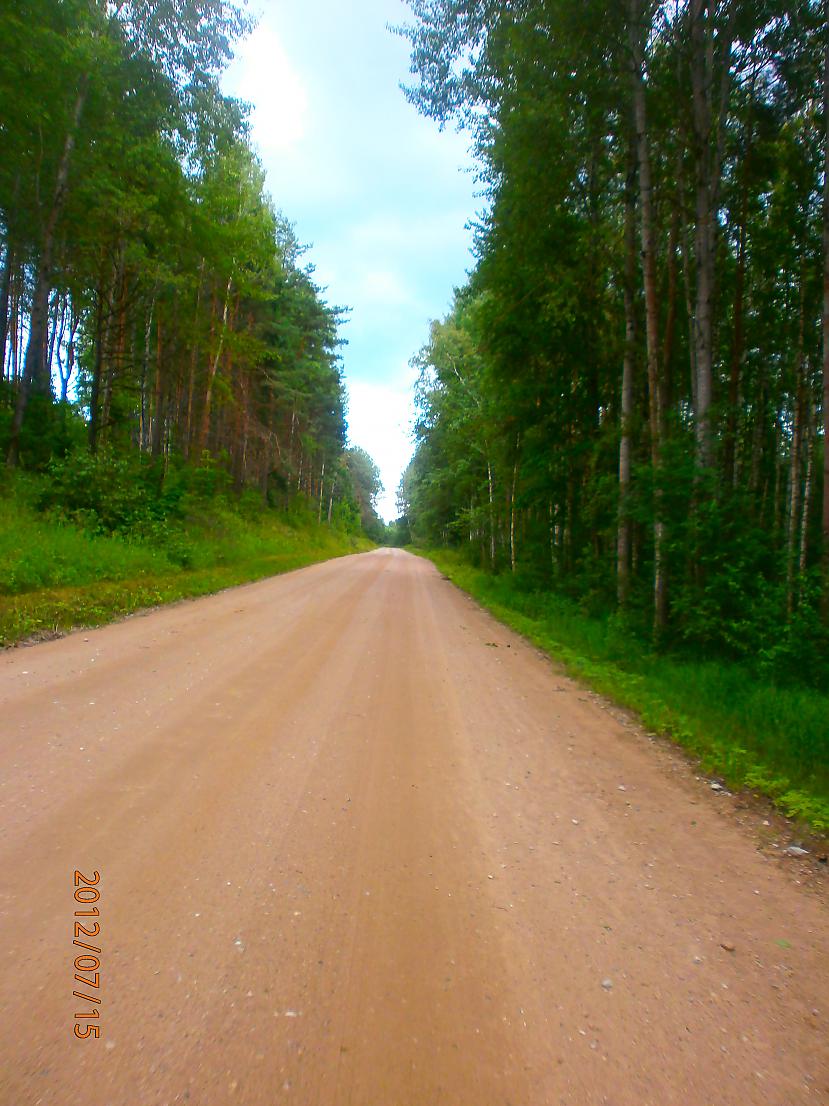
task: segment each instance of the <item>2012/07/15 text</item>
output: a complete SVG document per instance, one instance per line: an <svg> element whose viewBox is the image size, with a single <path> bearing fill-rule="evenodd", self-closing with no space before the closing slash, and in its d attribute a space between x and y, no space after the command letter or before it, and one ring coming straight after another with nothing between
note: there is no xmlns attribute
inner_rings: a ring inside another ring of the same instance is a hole
<svg viewBox="0 0 829 1106"><path fill-rule="evenodd" d="M73 989L73 996L84 1000L93 1007L89 1010L75 1013L74 1035L80 1039L100 1038L100 966L101 946L90 943L87 939L100 939L99 909L97 905L100 898L99 885L100 873L94 870L91 879L75 869L74 875L75 901L88 909L76 909L75 914L73 946L87 951L74 957L75 980L84 985L92 994ZM77 919L94 919L87 924Z"/></svg>

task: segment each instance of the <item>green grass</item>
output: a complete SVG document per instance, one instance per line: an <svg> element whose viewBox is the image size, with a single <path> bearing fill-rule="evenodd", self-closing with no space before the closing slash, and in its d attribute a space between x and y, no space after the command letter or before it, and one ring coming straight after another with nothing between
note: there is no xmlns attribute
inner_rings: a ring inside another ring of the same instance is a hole
<svg viewBox="0 0 829 1106"><path fill-rule="evenodd" d="M829 695L805 688L779 687L762 682L737 663L725 661L694 661L655 653L623 630L616 620L586 617L573 602L551 593L521 591L509 576L492 576L474 568L451 551L414 551L432 560L445 575L505 623L542 648L581 681L639 715L645 728L669 736L697 757L704 772L721 777L732 788L745 788L768 796L786 815L808 824L821 833L829 830Z"/></svg>
<svg viewBox="0 0 829 1106"><path fill-rule="evenodd" d="M37 512L19 498L1 498L0 503L0 645L7 646L32 637L48 636L77 627L103 624L143 608L202 595L335 557L371 548L368 540L319 524L310 514L287 517L270 511L246 516L225 504L202 508L179 527L165 528L150 541L90 533L80 527Z"/></svg>

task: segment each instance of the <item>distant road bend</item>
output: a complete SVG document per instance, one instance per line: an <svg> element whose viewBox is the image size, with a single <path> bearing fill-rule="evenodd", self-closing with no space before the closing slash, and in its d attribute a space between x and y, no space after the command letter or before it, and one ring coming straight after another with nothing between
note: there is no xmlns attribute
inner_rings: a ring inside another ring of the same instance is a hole
<svg viewBox="0 0 829 1106"><path fill-rule="evenodd" d="M799 887L783 862L767 859L701 783L446 582L431 564L401 551L378 549L0 656L0 798L2 802L0 886L4 957L0 1106L274 1106L680 1106L798 1106L829 1101L829 916L819 893ZM99 931L76 979L74 870L94 880ZM100 1039L76 1040L73 1025L100 1025Z"/></svg>

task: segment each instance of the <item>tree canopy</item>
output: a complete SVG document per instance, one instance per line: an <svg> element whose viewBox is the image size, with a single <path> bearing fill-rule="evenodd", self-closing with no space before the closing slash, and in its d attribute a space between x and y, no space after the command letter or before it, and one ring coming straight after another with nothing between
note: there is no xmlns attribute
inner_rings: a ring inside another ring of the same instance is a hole
<svg viewBox="0 0 829 1106"><path fill-rule="evenodd" d="M778 671L820 681L827 676L829 596L829 493L826 466L829 217L826 108L829 23L825 1L680 0L676 3L527 0L505 5L482 0L409 0L413 21L399 30L410 42L413 80L407 96L427 116L469 129L489 203L477 230L477 269L415 361L420 370L418 448L401 486L401 505L415 539L456 543L497 571L507 569L534 585L564 589L593 609L612 610L659 642L750 656Z"/></svg>
<svg viewBox="0 0 829 1106"><path fill-rule="evenodd" d="M336 502L359 504L345 473L346 414L338 329L346 310L327 303L290 225L266 194L263 170L252 150L245 105L221 93L218 80L238 37L251 27L243 5L216 0L64 0L23 0L0 11L0 28L8 53L0 77L0 130L5 154L0 165L0 439L8 465L41 469L84 442L87 450L138 451L161 466L218 462L231 473L237 487L255 486L274 503L302 493L329 519Z"/></svg>

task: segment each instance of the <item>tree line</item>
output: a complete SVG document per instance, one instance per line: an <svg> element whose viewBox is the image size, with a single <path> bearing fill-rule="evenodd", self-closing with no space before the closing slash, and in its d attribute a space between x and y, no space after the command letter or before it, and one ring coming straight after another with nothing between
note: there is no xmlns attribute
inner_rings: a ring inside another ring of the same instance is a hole
<svg viewBox="0 0 829 1106"><path fill-rule="evenodd" d="M829 5L823 0L671 0L667 3L548 0L408 0L414 19L398 31L409 40L414 81L406 93L423 114L469 129L489 203L476 228L476 267L446 319L434 325L419 358L417 451L401 485L401 506L415 539L461 544L492 568L510 570L535 585L562 587L592 609L611 610L660 642L723 649L808 678L825 679L829 620L829 249Z"/></svg>
<svg viewBox="0 0 829 1106"><path fill-rule="evenodd" d="M162 468L218 458L240 489L250 485L282 503L301 493L329 520L336 502L354 495L361 460L346 452L346 401L339 357L338 326L346 311L326 304L289 223L275 209L264 188L264 173L251 146L246 105L222 94L219 82L236 40L252 28L242 5L215 0L18 0L0 12L5 58L0 77L0 357L0 442L9 468L42 469L72 449L134 452Z"/></svg>

